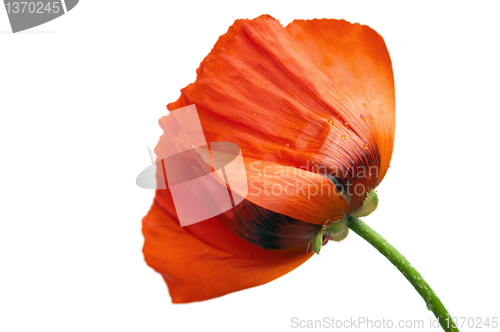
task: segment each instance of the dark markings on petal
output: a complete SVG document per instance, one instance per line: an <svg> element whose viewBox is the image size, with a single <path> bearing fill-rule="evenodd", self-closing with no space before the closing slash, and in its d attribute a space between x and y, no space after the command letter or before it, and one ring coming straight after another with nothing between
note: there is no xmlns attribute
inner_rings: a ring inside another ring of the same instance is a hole
<svg viewBox="0 0 500 332"><path fill-rule="evenodd" d="M224 226L237 235L254 245L261 248L271 250L303 250L305 251L311 238L321 229L321 225L312 224L277 213L261 207L247 200L243 200L234 210L236 220L230 221L224 218L219 219Z"/></svg>

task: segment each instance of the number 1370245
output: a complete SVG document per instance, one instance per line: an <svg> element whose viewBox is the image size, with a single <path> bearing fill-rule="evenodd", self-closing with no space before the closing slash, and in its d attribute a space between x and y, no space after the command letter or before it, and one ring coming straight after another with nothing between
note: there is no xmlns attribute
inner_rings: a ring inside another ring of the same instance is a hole
<svg viewBox="0 0 500 332"><path fill-rule="evenodd" d="M46 13L52 13L57 14L62 10L60 7L60 2L50 2L46 3L38 2L8 2L5 4L8 14L29 13L33 14L40 13L38 14Z"/></svg>

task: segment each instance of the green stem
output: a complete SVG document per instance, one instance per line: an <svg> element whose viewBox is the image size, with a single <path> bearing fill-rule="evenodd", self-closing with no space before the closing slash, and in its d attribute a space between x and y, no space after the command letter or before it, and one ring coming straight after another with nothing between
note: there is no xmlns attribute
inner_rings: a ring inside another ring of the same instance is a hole
<svg viewBox="0 0 500 332"><path fill-rule="evenodd" d="M418 272L407 260L404 256L391 245L381 236L360 219L349 216L347 226L356 233L368 242L390 261L405 277L410 282L427 304L427 308L432 311L438 320L444 331L455 332L459 331L448 312L440 300L431 288Z"/></svg>

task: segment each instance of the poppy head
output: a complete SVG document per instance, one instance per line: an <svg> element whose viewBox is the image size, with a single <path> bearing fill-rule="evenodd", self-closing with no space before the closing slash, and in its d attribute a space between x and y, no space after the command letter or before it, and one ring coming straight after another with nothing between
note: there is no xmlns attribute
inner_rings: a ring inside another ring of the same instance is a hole
<svg viewBox="0 0 500 332"><path fill-rule="evenodd" d="M311 246L325 227L339 226L339 231L318 239L323 245L330 239L342 239L342 217L359 212L370 193L383 179L389 167L393 146L395 123L394 83L390 58L382 37L369 27L340 20L296 20L284 27L272 17L265 15L252 20L238 20L219 39L210 53L200 64L195 82L182 89L180 98L166 107L171 111L195 104L206 142L229 142L237 144L241 149L246 176L240 178L248 192L241 194L244 199L232 209L215 217L184 227L180 226L169 188L157 190L153 206L143 221L144 253L147 263L164 277L174 302L188 302L204 300L268 282L296 268L312 255ZM165 132L155 150L159 159L168 154L170 133L164 117L160 122ZM176 140L187 141L189 133L176 133ZM208 192L193 193L198 199L209 196Z"/></svg>

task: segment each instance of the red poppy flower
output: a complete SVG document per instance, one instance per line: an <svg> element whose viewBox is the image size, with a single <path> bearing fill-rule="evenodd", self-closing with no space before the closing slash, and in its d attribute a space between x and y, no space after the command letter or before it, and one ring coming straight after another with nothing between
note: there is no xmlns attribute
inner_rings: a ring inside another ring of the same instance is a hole
<svg viewBox="0 0 500 332"><path fill-rule="evenodd" d="M258 179L250 185L247 197L237 208L205 221L184 227L180 227L169 189L158 190L151 210L143 220L144 253L147 263L164 277L174 303L205 300L269 282L298 267L313 254L307 246L322 227L338 221L361 206L368 192L376 187L386 174L392 154L395 125L394 83L390 58L382 37L369 27L340 20L296 20L284 27L272 17L265 15L252 20L237 20L219 40L197 70L197 81L183 89L180 98L167 106L170 111L195 103L207 142L233 142L240 146L245 162L248 179ZM164 154L163 135L155 151L160 160ZM324 191L313 195L307 190L314 186ZM288 189L265 194L275 186ZM299 169L304 172L299 177L296 172L284 172Z"/></svg>

